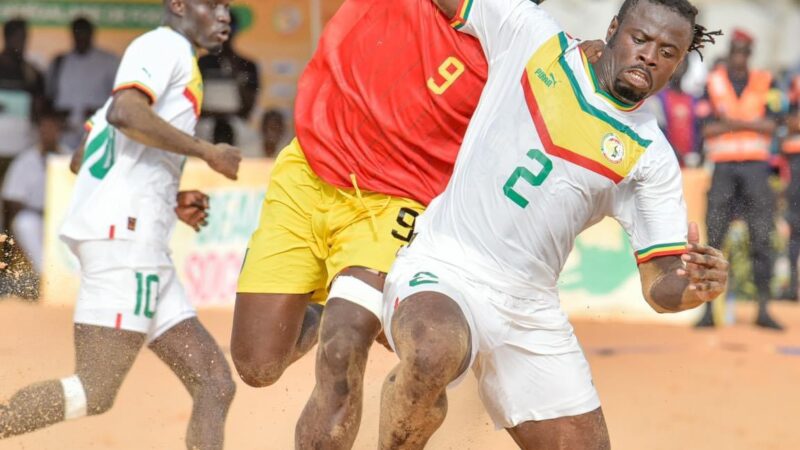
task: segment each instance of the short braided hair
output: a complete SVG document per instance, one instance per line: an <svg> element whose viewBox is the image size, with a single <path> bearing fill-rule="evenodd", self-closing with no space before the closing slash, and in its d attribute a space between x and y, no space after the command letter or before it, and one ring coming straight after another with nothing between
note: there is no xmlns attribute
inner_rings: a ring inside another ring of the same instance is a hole
<svg viewBox="0 0 800 450"><path fill-rule="evenodd" d="M696 23L696 18L699 12L698 9L687 0L643 0L650 3L663 6L674 11L689 21L693 30L693 39L688 49L689 52L696 51L702 59L703 55L701 51L707 44L714 44L716 41L715 37L723 34L720 30L710 31L704 26ZM638 4L641 0L625 0L620 9L617 15L618 20L621 24L630 10Z"/></svg>

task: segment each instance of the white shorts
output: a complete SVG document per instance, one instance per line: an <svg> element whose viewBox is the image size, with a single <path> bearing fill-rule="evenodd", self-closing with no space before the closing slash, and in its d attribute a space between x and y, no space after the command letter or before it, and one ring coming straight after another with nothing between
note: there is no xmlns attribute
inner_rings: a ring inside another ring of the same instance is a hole
<svg viewBox="0 0 800 450"><path fill-rule="evenodd" d="M472 280L441 263L429 258L401 253L388 275L384 290L384 328L388 341L396 351L390 327L393 314L400 302L419 292L438 292L450 297L458 304L469 324L472 348L470 364L477 378L481 400L497 428L512 428L526 421L537 421L584 414L600 407L599 397L594 387L589 366L566 315L561 309L557 299L542 300L514 297Z"/></svg>
<svg viewBox="0 0 800 450"><path fill-rule="evenodd" d="M177 324L188 318L196 316L196 311L189 301L181 284L166 250L161 250L131 241L117 240L81 241L70 246L81 264L81 282L73 322L145 333L149 343Z"/></svg>

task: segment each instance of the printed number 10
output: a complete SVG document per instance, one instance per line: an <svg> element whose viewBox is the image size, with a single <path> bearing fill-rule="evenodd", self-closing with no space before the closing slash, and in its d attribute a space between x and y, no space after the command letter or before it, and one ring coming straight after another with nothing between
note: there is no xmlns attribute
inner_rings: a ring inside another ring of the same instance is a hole
<svg viewBox="0 0 800 450"><path fill-rule="evenodd" d="M553 165L551 160L541 151L537 149L532 149L527 154L528 158L537 161L542 167L536 175L527 168L523 166L517 167L503 186L503 190L505 195L521 208L526 208L530 202L514 189L518 181L521 179L535 187L540 186L545 180L551 172Z"/></svg>

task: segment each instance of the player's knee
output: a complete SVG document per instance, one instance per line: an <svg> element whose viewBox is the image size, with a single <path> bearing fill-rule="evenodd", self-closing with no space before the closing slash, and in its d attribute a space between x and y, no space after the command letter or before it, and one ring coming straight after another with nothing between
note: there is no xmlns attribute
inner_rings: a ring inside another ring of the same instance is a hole
<svg viewBox="0 0 800 450"><path fill-rule="evenodd" d="M469 352L470 333L468 326L456 304L451 301L442 301L430 299L420 301L417 305L416 311L412 310L413 304L409 302L405 311L398 310L398 316L393 324L393 334L403 368L417 373L430 374L430 379L439 384L447 384L456 376Z"/></svg>
<svg viewBox="0 0 800 450"><path fill-rule="evenodd" d="M288 365L288 361L282 358L277 358L273 360L266 360L246 358L238 358L234 357L233 359L236 370L240 378L248 385L252 387L267 387L277 382L280 378Z"/></svg>
<svg viewBox="0 0 800 450"><path fill-rule="evenodd" d="M211 398L221 403L230 404L235 396L236 390L236 385L229 371L225 370L213 371L206 376L201 381L192 391L193 398L202 397L207 398Z"/></svg>
<svg viewBox="0 0 800 450"><path fill-rule="evenodd" d="M444 329L432 327L423 319L410 328L414 335L406 334L400 354L401 366L405 371L417 374L426 374L426 380L433 387L444 387L457 376L459 369L463 366L464 360L468 352L468 335L466 331L458 328Z"/></svg>
<svg viewBox="0 0 800 450"><path fill-rule="evenodd" d="M330 381L339 385L343 382L349 385L350 380L355 373L360 373L360 370L353 370L365 365L369 349L374 338L371 334L354 326L343 325L339 327L332 327L321 334L320 339L320 355L318 362L326 375L326 381ZM346 394L349 388L337 389L337 393Z"/></svg>

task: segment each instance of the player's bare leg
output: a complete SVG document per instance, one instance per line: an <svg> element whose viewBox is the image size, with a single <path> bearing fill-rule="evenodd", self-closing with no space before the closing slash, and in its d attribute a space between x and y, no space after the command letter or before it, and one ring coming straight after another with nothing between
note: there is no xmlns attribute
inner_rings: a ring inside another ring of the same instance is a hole
<svg viewBox="0 0 800 450"><path fill-rule="evenodd" d="M226 416L235 393L236 386L232 379L230 368L220 348L213 338L196 318L190 318L176 325L152 342L149 346L173 371L180 379L193 398L193 408L186 436L187 449L222 449Z"/></svg>
<svg viewBox="0 0 800 450"><path fill-rule="evenodd" d="M447 296L432 292L423 292L412 296L399 304L391 325L392 335L400 361L384 382L381 403L379 449L422 449L444 420L447 410L446 388L466 367L470 353L470 330L466 319L457 304Z"/></svg>
<svg viewBox="0 0 800 450"><path fill-rule="evenodd" d="M238 293L236 300L231 341L231 355L237 371L242 380L250 386L259 387L269 386L277 381L289 365L310 350L317 341L321 312L319 305L309 303L312 294L266 294Z"/></svg>
<svg viewBox="0 0 800 450"><path fill-rule="evenodd" d="M529 421L507 430L520 448L526 450L610 450L610 441L602 409L599 408L588 413L575 416L539 421Z"/></svg>
<svg viewBox="0 0 800 450"><path fill-rule="evenodd" d="M326 304L320 332L320 344L317 351L316 366L316 385L296 427L296 449L348 449L352 447L359 428L362 410L364 373L370 348L381 329L380 321L374 314L362 306L341 298L331 298ZM364 268L354 267L343 270L339 275L356 277L380 293L383 288L385 274L376 273Z"/></svg>
<svg viewBox="0 0 800 450"><path fill-rule="evenodd" d="M15 393L8 402L0 405L0 438L27 433L62 421L68 418L78 418L82 416L102 414L111 408L121 385L145 340L145 335L141 333L91 325L74 324L74 339L76 354L76 370L74 375L60 380L50 380L28 386Z"/></svg>

